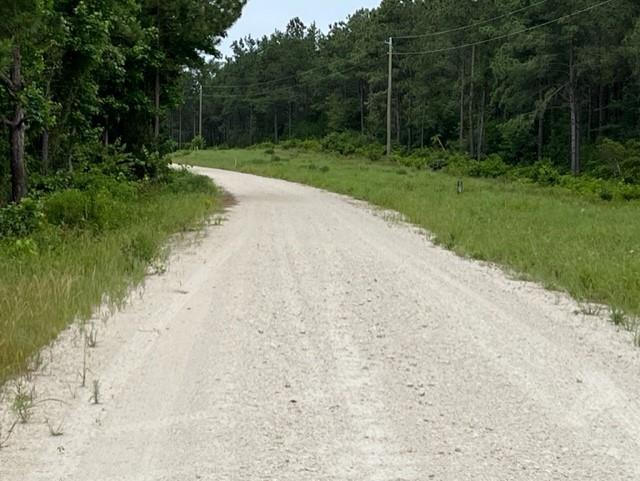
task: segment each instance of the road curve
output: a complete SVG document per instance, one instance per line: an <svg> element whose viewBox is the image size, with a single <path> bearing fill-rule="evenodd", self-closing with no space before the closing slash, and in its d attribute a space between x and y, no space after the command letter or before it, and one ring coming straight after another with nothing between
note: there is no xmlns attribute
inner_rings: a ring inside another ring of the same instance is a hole
<svg viewBox="0 0 640 481"><path fill-rule="evenodd" d="M29 425L19 426L0 455L1 481L185 481L189 480L370 481L640 480L640 356L627 337L601 319L576 313L577 305L563 296L507 277L501 270L457 257L429 243L423 234L349 199L300 185L224 171L198 169L234 195L237 201L222 226L210 228L206 237L174 255L165 274L149 278L143 293L100 328L99 345L91 351L89 377L100 381L100 404L90 404L91 389L76 388L81 355L77 333L71 328L49 352L50 361L36 381L37 396L66 401L38 404ZM62 425L63 436L51 436L45 422Z"/></svg>

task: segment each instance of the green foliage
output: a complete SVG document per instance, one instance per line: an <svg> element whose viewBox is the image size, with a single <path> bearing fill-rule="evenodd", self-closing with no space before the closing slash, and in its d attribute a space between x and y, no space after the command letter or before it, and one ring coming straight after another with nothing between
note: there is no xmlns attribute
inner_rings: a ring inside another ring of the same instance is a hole
<svg viewBox="0 0 640 481"><path fill-rule="evenodd" d="M85 192L73 189L54 192L44 200L44 211L47 221L52 225L71 228L90 228L96 231L100 231L117 227L122 223L126 215L127 205L108 190L103 189Z"/></svg>
<svg viewBox="0 0 640 481"><path fill-rule="evenodd" d="M615 178L627 183L640 183L640 141L636 140L630 140L624 143L618 142L607 138L603 138L595 145L587 149L585 157L585 161L588 169L594 175L603 178Z"/></svg>
<svg viewBox="0 0 640 481"><path fill-rule="evenodd" d="M41 195L39 202L28 200L19 205L0 210L0 216L11 226L19 225L22 229L13 229L13 237L0 237L0 264L2 268L0 279L0 384L24 366L29 356L48 343L74 319L88 319L96 306L105 301L117 305L125 298L131 285L141 281L149 269L163 254L166 240L176 232L187 231L196 227L218 207L217 192L209 179L181 171L172 172L161 180L125 183L126 188L108 191L98 186L114 185L111 177L95 174L78 175L76 187ZM40 212L39 203L44 205L45 216ZM25 228L25 219L30 226Z"/></svg>
<svg viewBox="0 0 640 481"><path fill-rule="evenodd" d="M41 228L44 217L40 203L32 199L25 199L19 204L11 204L6 207L0 209L0 240L4 238L15 238L26 237Z"/></svg>
<svg viewBox="0 0 640 481"><path fill-rule="evenodd" d="M189 150L193 151L202 150L206 149L206 142L204 138L200 136L195 136L197 137L194 137L189 145Z"/></svg>
<svg viewBox="0 0 640 481"><path fill-rule="evenodd" d="M533 181L546 186L551 186L556 185L560 182L561 174L555 166L547 159L534 163L530 173L530 177Z"/></svg>
<svg viewBox="0 0 640 481"><path fill-rule="evenodd" d="M336 132L328 135L321 140L321 146L324 151L338 153L342 155L354 155L358 150L366 145L366 139L356 134L345 132L340 133Z"/></svg>

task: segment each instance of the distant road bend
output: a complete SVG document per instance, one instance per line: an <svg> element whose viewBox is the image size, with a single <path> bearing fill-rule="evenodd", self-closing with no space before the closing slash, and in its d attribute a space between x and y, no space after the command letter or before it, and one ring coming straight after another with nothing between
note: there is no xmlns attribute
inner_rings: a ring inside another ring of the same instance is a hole
<svg viewBox="0 0 640 481"><path fill-rule="evenodd" d="M396 223L349 199L300 185L224 171L200 169L237 198L222 227L212 227L205 239L176 253L165 275L149 278L144 295L109 322L92 354L92 377L100 380L101 404L88 403L89 389L71 397L66 386L77 374L78 349L60 349L51 376L43 377L39 395L67 396L68 405L52 402L36 415L41 419L17 430L8 447L0 451L0 479L4 481L160 481L214 480L345 481L461 481L640 480L640 354L625 337L602 320L575 313L576 305L562 296L507 277L501 270L460 258L432 245L415 229ZM64 435L53 438L42 421L64 422Z"/></svg>

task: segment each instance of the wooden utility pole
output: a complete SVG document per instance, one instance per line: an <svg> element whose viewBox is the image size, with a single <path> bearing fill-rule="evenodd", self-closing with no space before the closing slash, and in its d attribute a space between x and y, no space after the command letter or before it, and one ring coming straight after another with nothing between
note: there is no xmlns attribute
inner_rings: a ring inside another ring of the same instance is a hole
<svg viewBox="0 0 640 481"><path fill-rule="evenodd" d="M179 131L178 144L178 148L181 149L182 147L182 104L179 108Z"/></svg>
<svg viewBox="0 0 640 481"><path fill-rule="evenodd" d="M202 84L200 84L199 101L199 136L202 137L202 111L203 95L203 91Z"/></svg>
<svg viewBox="0 0 640 481"><path fill-rule="evenodd" d="M389 44L388 73L388 81L387 104L387 137L386 154L389 158L392 153L392 94L393 72L393 37L389 37L388 46Z"/></svg>

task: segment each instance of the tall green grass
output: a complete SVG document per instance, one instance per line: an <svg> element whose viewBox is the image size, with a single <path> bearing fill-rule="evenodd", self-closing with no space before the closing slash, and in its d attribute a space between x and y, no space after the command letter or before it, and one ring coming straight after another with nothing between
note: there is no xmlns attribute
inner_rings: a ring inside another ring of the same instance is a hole
<svg viewBox="0 0 640 481"><path fill-rule="evenodd" d="M401 212L413 223L424 227L435 235L437 242L461 255L497 263L510 269L519 276L543 283L547 288L564 290L578 300L603 303L637 316L640 310L640 202L607 201L582 196L556 187L551 188L501 180L463 179L464 193L459 195L456 189L458 178L425 170L413 170L392 164L309 152L242 150L209 150L191 153L176 160L196 165L232 169L304 183L341 193Z"/></svg>
<svg viewBox="0 0 640 481"><path fill-rule="evenodd" d="M10 377L23 369L29 357L52 340L73 320L90 318L95 308L104 301L117 305L125 298L131 287L142 280L152 264L161 262L168 238L173 234L188 231L198 227L218 205L218 194L212 183L190 175L182 174L177 182L152 184L142 187L134 202L128 203L117 227L98 232L91 229L50 227L34 234L27 244L15 241L0 243L0 385Z"/></svg>

